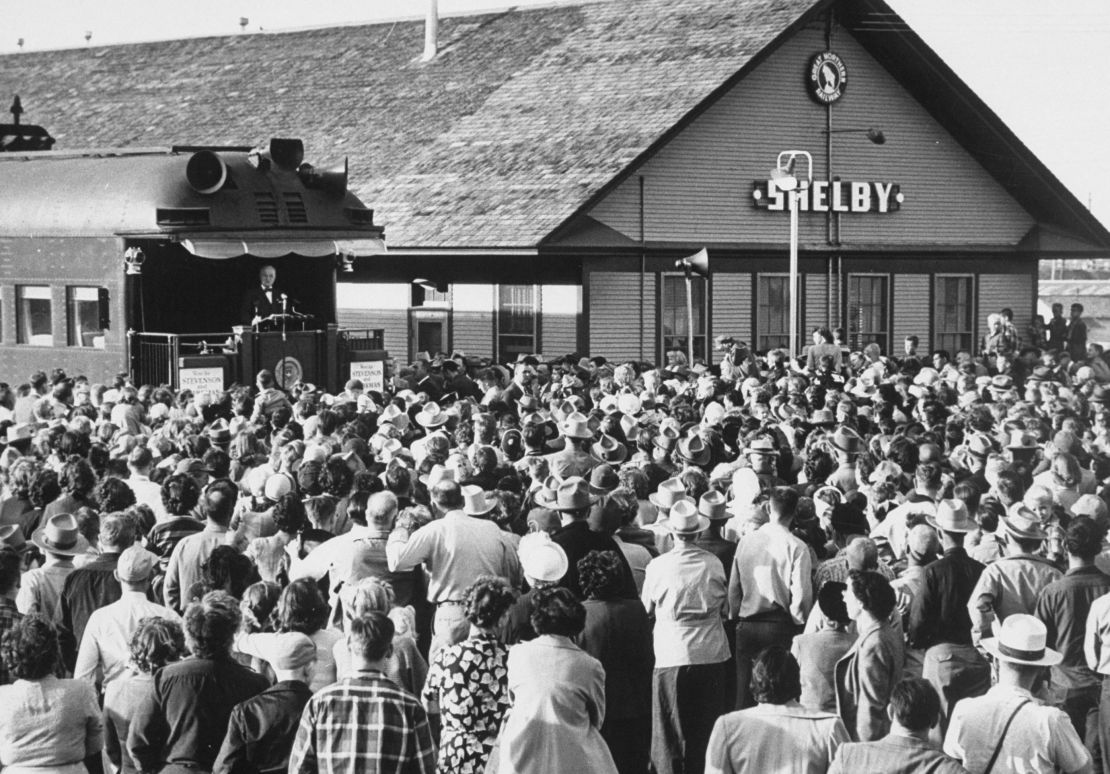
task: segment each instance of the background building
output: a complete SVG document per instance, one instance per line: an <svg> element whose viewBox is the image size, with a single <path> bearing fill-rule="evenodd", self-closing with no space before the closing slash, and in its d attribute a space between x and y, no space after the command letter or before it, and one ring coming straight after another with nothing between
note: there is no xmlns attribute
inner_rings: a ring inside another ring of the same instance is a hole
<svg viewBox="0 0 1110 774"><path fill-rule="evenodd" d="M801 327L843 326L853 347L875 340L888 352L912 332L928 347L975 348L989 313L1010 306L1022 330L1036 309L1038 260L1107 258L1110 234L896 15L879 0L616 0L442 19L434 56L424 59L425 22L418 21L0 56L0 93L20 93L29 119L48 127L61 148L262 141L275 134L302 138L320 157L349 155L353 190L377 211L391 254L359 260L337 300L340 323L384 328L386 347L401 358L431 348L511 359L521 352L579 352L652 361L687 341L683 279L674 260L707 246L713 276L695 282L695 349L701 353L714 335L734 335L762 349L786 344L788 215L767 189L768 174L783 149L812 153L814 179L800 215ZM413 291L418 278L441 290Z"/></svg>

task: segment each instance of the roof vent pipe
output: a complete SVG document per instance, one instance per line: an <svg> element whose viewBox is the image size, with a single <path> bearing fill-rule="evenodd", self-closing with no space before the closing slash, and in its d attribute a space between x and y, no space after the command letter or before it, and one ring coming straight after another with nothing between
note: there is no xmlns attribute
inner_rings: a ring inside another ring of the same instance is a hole
<svg viewBox="0 0 1110 774"><path fill-rule="evenodd" d="M438 0L428 0L428 6L425 29L425 44L422 61L431 61L436 57L438 46Z"/></svg>

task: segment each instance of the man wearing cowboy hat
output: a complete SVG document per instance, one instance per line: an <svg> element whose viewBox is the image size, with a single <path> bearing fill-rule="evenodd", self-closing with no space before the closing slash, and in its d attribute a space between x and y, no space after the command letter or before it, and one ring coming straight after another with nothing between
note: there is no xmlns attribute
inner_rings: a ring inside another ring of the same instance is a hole
<svg viewBox="0 0 1110 774"><path fill-rule="evenodd" d="M1046 626L1032 615L1016 614L1005 619L996 631L996 636L982 640L982 645L998 665L998 683L983 696L965 699L955 706L944 742L944 752L957 759L973 774L991 771L1034 772L1092 772L1091 757L1063 710L1037 702L1031 691L1038 679L1048 667L1060 664L1061 653L1046 647Z"/></svg>
<svg viewBox="0 0 1110 774"><path fill-rule="evenodd" d="M967 534L977 527L962 500L946 499L938 504L935 515L928 517L928 523L938 532L945 555L926 567L922 587L911 603L910 622L907 638L909 646L924 651L922 676L933 684L941 698L944 719L949 716L950 708L960 697L981 695L990 685L990 668L973 645L971 637L971 621L967 606L974 587L985 568L968 556L963 546Z"/></svg>
<svg viewBox="0 0 1110 774"><path fill-rule="evenodd" d="M563 450L547 456L551 474L561 479L572 477L588 477L592 468L602 462L587 451L589 443L594 434L589 425L587 417L578 411L573 411L564 418L559 427L561 433L566 440L566 445Z"/></svg>
<svg viewBox="0 0 1110 774"><path fill-rule="evenodd" d="M577 564L590 551L614 551L622 560L621 597L636 598L636 585L631 569L620 548L610 535L591 530L588 519L592 506L599 500L599 495L593 494L589 481L580 477L572 477L559 482L554 490L545 488L536 494L536 505L559 512L562 524L561 528L552 534L552 540L562 547L568 559L569 567L560 584L574 592L580 599L584 598L578 577Z"/></svg>
<svg viewBox="0 0 1110 774"><path fill-rule="evenodd" d="M776 468L779 456L779 452L771 438L765 435L761 435L750 440L744 450L744 454L752 468L758 476L764 489L786 485L784 481L777 476Z"/></svg>
<svg viewBox="0 0 1110 774"><path fill-rule="evenodd" d="M653 677L652 763L656 772L702 771L705 764L705 750L716 718L726 710L725 681L730 653L723 623L728 601L726 576L718 558L696 545L697 536L708 528L710 521L691 500L681 500L669 509L666 524L674 536L675 548L648 563L641 599L648 613L656 618L653 636L655 657Z"/></svg>
<svg viewBox="0 0 1110 774"><path fill-rule="evenodd" d="M1003 621L1010 615L1017 613L1033 614L1036 608L1038 596L1050 584L1060 579L1063 575L1051 562L1037 554L1047 536L1034 513L1022 505L1016 505L1001 520L1004 556L986 567L977 582L968 603L968 611L972 624L973 644L988 633L993 619Z"/></svg>
<svg viewBox="0 0 1110 774"><path fill-rule="evenodd" d="M850 494L859 490L860 486L858 474L858 458L864 447L864 442L857 432L848 427L839 427L829 440L837 461L837 468L826 480L827 484L837 487L843 493Z"/></svg>
<svg viewBox="0 0 1110 774"><path fill-rule="evenodd" d="M430 493L433 504L444 515L410 534L400 526L391 533L386 551L390 572L405 572L423 563L430 574L427 598L436 608L433 624L433 638L429 659L442 648L463 640L469 629L464 602L466 589L483 574L505 578L515 588L520 583L520 565L516 550L504 532L492 521L481 517L496 508L496 502L479 489L477 493L471 489L466 492L454 480L441 480L432 487Z"/></svg>

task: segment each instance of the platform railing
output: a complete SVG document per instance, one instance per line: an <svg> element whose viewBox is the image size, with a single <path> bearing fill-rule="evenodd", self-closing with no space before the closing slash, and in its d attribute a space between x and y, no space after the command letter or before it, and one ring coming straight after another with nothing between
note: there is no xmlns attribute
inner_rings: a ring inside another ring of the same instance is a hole
<svg viewBox="0 0 1110 774"><path fill-rule="evenodd" d="M189 355L222 354L237 355L239 342L235 336L225 332L196 333L182 334L131 331L128 335L132 379L138 384L178 384L180 357Z"/></svg>

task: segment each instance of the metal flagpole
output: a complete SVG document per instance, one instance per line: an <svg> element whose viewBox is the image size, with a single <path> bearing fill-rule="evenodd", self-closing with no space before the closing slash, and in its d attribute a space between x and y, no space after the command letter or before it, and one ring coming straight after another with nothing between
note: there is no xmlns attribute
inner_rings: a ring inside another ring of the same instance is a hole
<svg viewBox="0 0 1110 774"><path fill-rule="evenodd" d="M685 281L686 301L687 323L688 349L688 365L693 367L694 361L694 333L693 320L692 297L692 286L691 269L687 263L685 266Z"/></svg>

